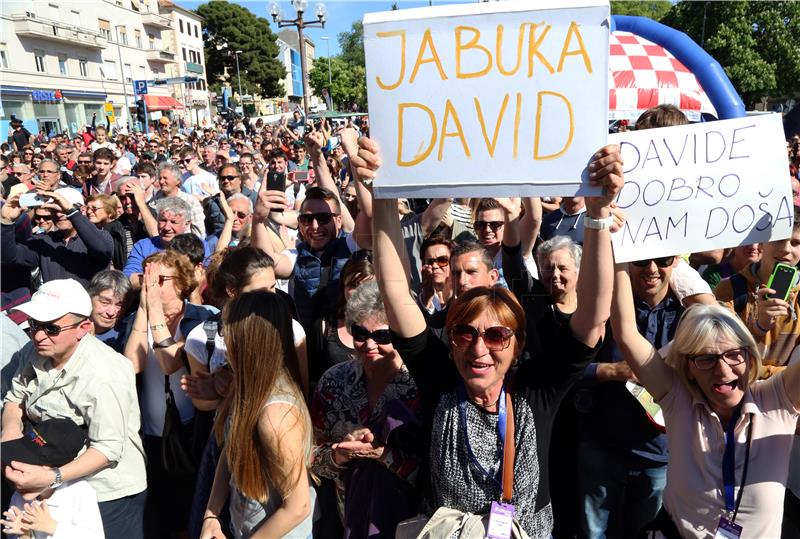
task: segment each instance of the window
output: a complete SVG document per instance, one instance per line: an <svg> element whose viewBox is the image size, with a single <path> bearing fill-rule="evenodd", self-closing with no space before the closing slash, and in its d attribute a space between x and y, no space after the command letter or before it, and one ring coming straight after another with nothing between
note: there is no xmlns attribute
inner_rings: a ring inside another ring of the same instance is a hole
<svg viewBox="0 0 800 539"><path fill-rule="evenodd" d="M80 76L83 77L88 77L88 62L86 58L79 58L79 66Z"/></svg>
<svg viewBox="0 0 800 539"><path fill-rule="evenodd" d="M199 38L199 25L195 25L195 37L198 38Z"/></svg>
<svg viewBox="0 0 800 539"><path fill-rule="evenodd" d="M182 56L184 61L187 61L187 52L185 47L183 47L182 50Z"/></svg>
<svg viewBox="0 0 800 539"><path fill-rule="evenodd" d="M125 82L132 82L132 71L131 64L124 64L123 67L123 72L125 80Z"/></svg>
<svg viewBox="0 0 800 539"><path fill-rule="evenodd" d="M8 69L8 66L7 51L4 49L0 49L0 68Z"/></svg>
<svg viewBox="0 0 800 539"><path fill-rule="evenodd" d="M181 33L184 33L184 24L182 19L179 19L179 29Z"/></svg>
<svg viewBox="0 0 800 539"><path fill-rule="evenodd" d="M68 75L67 62L67 57L62 55L59 55L58 59L59 71L61 75Z"/></svg>
<svg viewBox="0 0 800 539"><path fill-rule="evenodd" d="M109 80L117 80L117 74L116 65L114 61L109 60L105 60L103 64L103 73L105 78Z"/></svg>
<svg viewBox="0 0 800 539"><path fill-rule="evenodd" d="M134 34L136 47L141 49L142 47L142 40L141 31L137 29L135 31L134 29Z"/></svg>
<svg viewBox="0 0 800 539"><path fill-rule="evenodd" d="M152 34L148 34L149 48L150 49L152 50L155 49L155 36Z"/></svg>
<svg viewBox="0 0 800 539"><path fill-rule="evenodd" d="M35 62L36 71L41 73L46 72L45 65L45 56L43 51L39 50L34 50Z"/></svg>
<svg viewBox="0 0 800 539"><path fill-rule="evenodd" d="M70 13L72 24L77 27L81 26L80 12L75 10L71 10Z"/></svg>
<svg viewBox="0 0 800 539"><path fill-rule="evenodd" d="M119 26L118 29L119 36L119 40L122 45L128 45L127 30L125 26Z"/></svg>
<svg viewBox="0 0 800 539"><path fill-rule="evenodd" d="M143 80L147 79L145 66L141 65L140 65L137 72L138 74L138 80Z"/></svg>
<svg viewBox="0 0 800 539"><path fill-rule="evenodd" d="M110 22L106 20L98 19L98 23L100 32L109 42L113 41L111 30Z"/></svg>

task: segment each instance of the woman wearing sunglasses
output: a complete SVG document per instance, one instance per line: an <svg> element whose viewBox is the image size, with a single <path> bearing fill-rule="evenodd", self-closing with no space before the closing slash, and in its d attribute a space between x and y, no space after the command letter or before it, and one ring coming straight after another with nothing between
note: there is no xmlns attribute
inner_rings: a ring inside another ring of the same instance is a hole
<svg viewBox="0 0 800 539"><path fill-rule="evenodd" d="M791 449L800 408L800 363L764 381L756 381L761 365L761 353L752 336L739 318L725 308L715 305L693 305L682 316L669 351L663 357L637 330L630 279L621 265L616 273L612 311L613 334L626 360L637 377L661 406L668 434L669 459L663 509L653 526L667 537L710 537L727 531L726 537L780 537L782 510Z"/></svg>
<svg viewBox="0 0 800 539"><path fill-rule="evenodd" d="M415 514L418 502L413 486L417 473L419 458L417 445L409 442L409 430L413 431L419 406L416 387L398 352L394 349L378 284L372 279L358 286L347 301L346 318L355 350L355 358L327 369L317 386L312 403L312 418L317 446L314 451L313 473L335 481L339 515L345 528L345 536L368 537L371 529L391 537L398 522Z"/></svg>
<svg viewBox="0 0 800 539"><path fill-rule="evenodd" d="M503 288L476 287L459 296L448 308L446 328L451 347L450 360L447 349L428 326L411 296L403 264L403 241L393 200L375 200L373 209L375 261L394 345L406 363L420 393L423 432L430 435L419 475L426 501L426 513L449 530L458 529L461 513L493 514L492 518L512 516L530 537L549 538L554 525L546 479L551 426L560 401L593 356L609 313L613 270L609 229L611 224L609 204L622 185L622 168L617 146L607 146L597 153L589 167L591 182L604 188L603 197L587 198L587 222L582 265L589 268L578 290L578 307L568 323L552 334L541 336L544 354L518 364L526 342L526 315L515 296ZM368 152L353 162L361 176L374 179L376 167ZM512 522L507 518L506 537L512 534Z"/></svg>

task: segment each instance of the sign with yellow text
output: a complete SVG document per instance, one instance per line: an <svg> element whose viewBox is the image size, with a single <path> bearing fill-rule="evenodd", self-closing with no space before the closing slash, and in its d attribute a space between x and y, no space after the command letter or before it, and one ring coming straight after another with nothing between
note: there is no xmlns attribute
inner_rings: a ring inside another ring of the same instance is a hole
<svg viewBox="0 0 800 539"><path fill-rule="evenodd" d="M367 14L363 20L371 135L381 145L383 164L374 188L377 197L565 196L590 193L586 167L593 153L607 142L609 5L605 0L536 1L511 0L502 2L450 5Z"/></svg>
<svg viewBox="0 0 800 539"><path fill-rule="evenodd" d="M626 223L612 237L615 261L626 262L784 239L791 236L793 224L793 198L786 160L784 133L780 113L728 120L621 133L610 136L609 142L619 144L624 163L625 183L616 202L626 216Z"/></svg>

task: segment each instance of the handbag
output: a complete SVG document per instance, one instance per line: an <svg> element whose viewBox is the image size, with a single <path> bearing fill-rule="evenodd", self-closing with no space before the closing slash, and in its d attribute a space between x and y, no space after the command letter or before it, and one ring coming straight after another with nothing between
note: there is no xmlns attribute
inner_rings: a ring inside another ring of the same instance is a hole
<svg viewBox="0 0 800 539"><path fill-rule="evenodd" d="M479 515L446 507L440 507L430 518L420 515L402 522L398 524L395 537L399 539L446 539L452 537L467 539L486 536L488 532L489 515ZM507 413L504 449L503 453L502 502L511 503L513 492L514 465L515 457L515 426L513 409L511 401L511 391L510 383L506 395L506 405ZM529 539L528 535L514 518L511 530L511 537L515 539Z"/></svg>
<svg viewBox="0 0 800 539"><path fill-rule="evenodd" d="M185 425L182 423L173 392L169 382L169 375L164 376L166 400L166 410L162 435L161 455L162 465L166 472L178 475L194 475L197 470L197 462L193 449L193 441L194 419Z"/></svg>

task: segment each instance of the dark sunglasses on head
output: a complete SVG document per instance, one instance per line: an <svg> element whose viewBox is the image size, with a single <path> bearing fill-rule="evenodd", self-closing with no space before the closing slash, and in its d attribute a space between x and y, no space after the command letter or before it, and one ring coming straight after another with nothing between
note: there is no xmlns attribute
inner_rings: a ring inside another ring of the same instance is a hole
<svg viewBox="0 0 800 539"><path fill-rule="evenodd" d="M749 357L749 349L742 347L726 351L720 354L704 354L689 356L688 359L700 370L712 370L721 358L728 366L736 366L744 362Z"/></svg>
<svg viewBox="0 0 800 539"><path fill-rule="evenodd" d="M224 181L231 182L240 178L239 177L238 175L222 175L217 177L219 181Z"/></svg>
<svg viewBox="0 0 800 539"><path fill-rule="evenodd" d="M460 347L470 347L481 336L487 348L491 351L500 351L505 349L509 346L511 337L514 335L514 331L509 328L500 326L487 328L482 332L472 326L464 324L460 324L453 327L451 331L451 339L455 346Z"/></svg>
<svg viewBox="0 0 800 539"><path fill-rule="evenodd" d="M449 256L440 256L435 258L429 258L424 260L423 265L432 267L434 264L440 268L444 268L449 266Z"/></svg>
<svg viewBox="0 0 800 539"><path fill-rule="evenodd" d="M668 257L664 257L649 259L635 261L631 262L634 266L642 268L646 267L650 265L651 261L655 263L659 268L665 268L670 266L674 263L675 256L670 256Z"/></svg>
<svg viewBox="0 0 800 539"><path fill-rule="evenodd" d="M52 221L53 219L52 215L47 214L49 215L34 215L33 217L33 221Z"/></svg>
<svg viewBox="0 0 800 539"><path fill-rule="evenodd" d="M362 326L355 324L351 324L351 333L354 341L361 342L365 342L369 339L372 339L377 345L386 345L391 344L391 335L389 329L381 329L371 332Z"/></svg>
<svg viewBox="0 0 800 539"><path fill-rule="evenodd" d="M473 227L477 230L484 230L487 226L491 228L492 231L496 231L504 225L504 221L486 221L480 220L475 222Z"/></svg>
<svg viewBox="0 0 800 539"><path fill-rule="evenodd" d="M373 262L373 251L366 249L361 249L351 254L350 259L351 261L356 262L364 261L365 260L371 263Z"/></svg>
<svg viewBox="0 0 800 539"><path fill-rule="evenodd" d="M49 336L57 336L64 330L73 328L79 326L83 321L83 320L79 322L65 326L60 326L51 322L40 322L33 319L28 320L31 336L40 330L42 330Z"/></svg>
<svg viewBox="0 0 800 539"><path fill-rule="evenodd" d="M300 224L307 225L311 225L315 219L319 225L326 225L330 223L332 219L335 214L328 212L323 212L319 213L312 213L302 214L298 215L298 220Z"/></svg>

